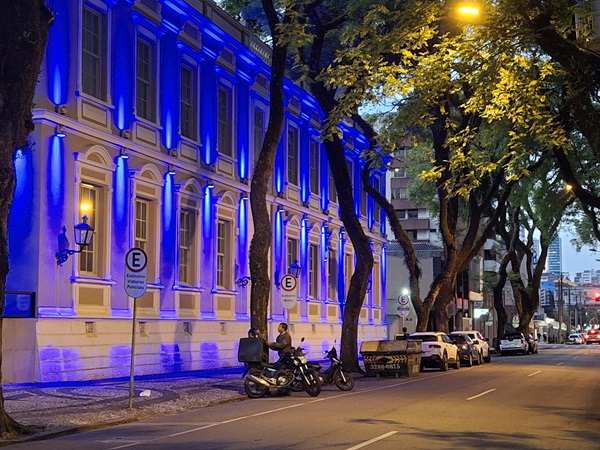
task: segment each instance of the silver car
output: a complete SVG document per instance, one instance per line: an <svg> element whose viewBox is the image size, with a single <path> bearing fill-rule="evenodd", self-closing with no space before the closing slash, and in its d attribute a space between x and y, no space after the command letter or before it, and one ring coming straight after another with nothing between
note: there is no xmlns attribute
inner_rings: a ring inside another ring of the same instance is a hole
<svg viewBox="0 0 600 450"><path fill-rule="evenodd" d="M467 334L473 341L474 346L475 346L479 353L480 362L484 361L487 363L491 362L491 352L489 344L489 339L484 337L480 332L472 330L465 330L461 331L455 331L450 333L450 337L454 334Z"/></svg>

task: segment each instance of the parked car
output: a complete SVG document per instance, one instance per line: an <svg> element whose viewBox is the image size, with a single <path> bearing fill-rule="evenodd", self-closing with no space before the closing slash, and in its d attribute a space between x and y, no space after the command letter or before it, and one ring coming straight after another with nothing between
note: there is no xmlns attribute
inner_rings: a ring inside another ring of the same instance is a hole
<svg viewBox="0 0 600 450"><path fill-rule="evenodd" d="M582 336L578 333L574 333L569 335L566 343L572 345L579 344L583 344L583 340Z"/></svg>
<svg viewBox="0 0 600 450"><path fill-rule="evenodd" d="M467 334L473 341L474 346L476 347L480 355L480 359L487 363L491 362L491 350L489 344L489 339L484 337L480 332L472 330L466 330L462 331L458 331L452 332L450 334L451 337L454 333Z"/></svg>
<svg viewBox="0 0 600 450"><path fill-rule="evenodd" d="M457 346L453 344L450 338L444 332L417 332L411 334L407 340L421 340L421 347L422 351L421 358L421 370L427 367L439 368L442 371L447 371L450 364L456 369L460 369L460 361Z"/></svg>
<svg viewBox="0 0 600 450"><path fill-rule="evenodd" d="M516 354L518 353L527 354L529 345L522 333L507 333L501 338L499 346L500 350L500 354L503 356L510 354Z"/></svg>
<svg viewBox="0 0 600 450"><path fill-rule="evenodd" d="M528 353L534 354L538 354L538 349L539 347L537 339L532 335L528 334L524 336L526 340L528 345Z"/></svg>
<svg viewBox="0 0 600 450"><path fill-rule="evenodd" d="M596 329L592 329L587 332L586 337L586 345L589 345L593 343L597 343L600 344L600 331Z"/></svg>
<svg viewBox="0 0 600 450"><path fill-rule="evenodd" d="M480 365L482 362L481 356L478 350L475 346L470 336L466 333L452 332L449 336L453 343L457 346L460 360L468 367L471 367L473 364Z"/></svg>

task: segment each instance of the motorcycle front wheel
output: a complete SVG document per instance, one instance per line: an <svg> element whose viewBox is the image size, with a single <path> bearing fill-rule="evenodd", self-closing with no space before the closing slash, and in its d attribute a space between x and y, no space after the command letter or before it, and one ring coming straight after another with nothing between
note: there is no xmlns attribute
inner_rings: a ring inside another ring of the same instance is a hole
<svg viewBox="0 0 600 450"><path fill-rule="evenodd" d="M290 387L290 389L294 392L302 392L304 389L304 383L301 378L296 377L292 383Z"/></svg>
<svg viewBox="0 0 600 450"><path fill-rule="evenodd" d="M256 382L249 378L246 378L244 384L244 388L247 395L251 398L260 398L265 396L269 392L269 387L260 384Z"/></svg>
<svg viewBox="0 0 600 450"><path fill-rule="evenodd" d="M306 378L303 380L304 384L304 390L311 396L315 397L319 395L321 391L321 383L318 374L314 373L306 374Z"/></svg>
<svg viewBox="0 0 600 450"><path fill-rule="evenodd" d="M353 389L354 385L354 381L353 377L349 374L345 372L338 371L334 376L334 382L336 386L339 389L343 391L349 391Z"/></svg>

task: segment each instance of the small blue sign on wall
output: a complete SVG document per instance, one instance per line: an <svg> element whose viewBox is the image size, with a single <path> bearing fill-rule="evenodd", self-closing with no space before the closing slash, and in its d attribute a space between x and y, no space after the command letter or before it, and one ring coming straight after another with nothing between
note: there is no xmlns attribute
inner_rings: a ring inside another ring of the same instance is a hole
<svg viewBox="0 0 600 450"><path fill-rule="evenodd" d="M3 313L3 318L30 318L35 317L36 308L35 307L35 292L6 291L4 308Z"/></svg>

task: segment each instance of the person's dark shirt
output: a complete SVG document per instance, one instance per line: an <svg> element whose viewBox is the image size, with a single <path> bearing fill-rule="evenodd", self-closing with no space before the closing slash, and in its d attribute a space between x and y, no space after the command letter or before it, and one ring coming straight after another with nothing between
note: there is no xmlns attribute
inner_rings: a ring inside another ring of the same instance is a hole
<svg viewBox="0 0 600 450"><path fill-rule="evenodd" d="M284 331L284 332L278 335L275 342L270 344L269 348L273 350L277 350L280 357L287 353L292 353L292 340L291 336L288 331Z"/></svg>

